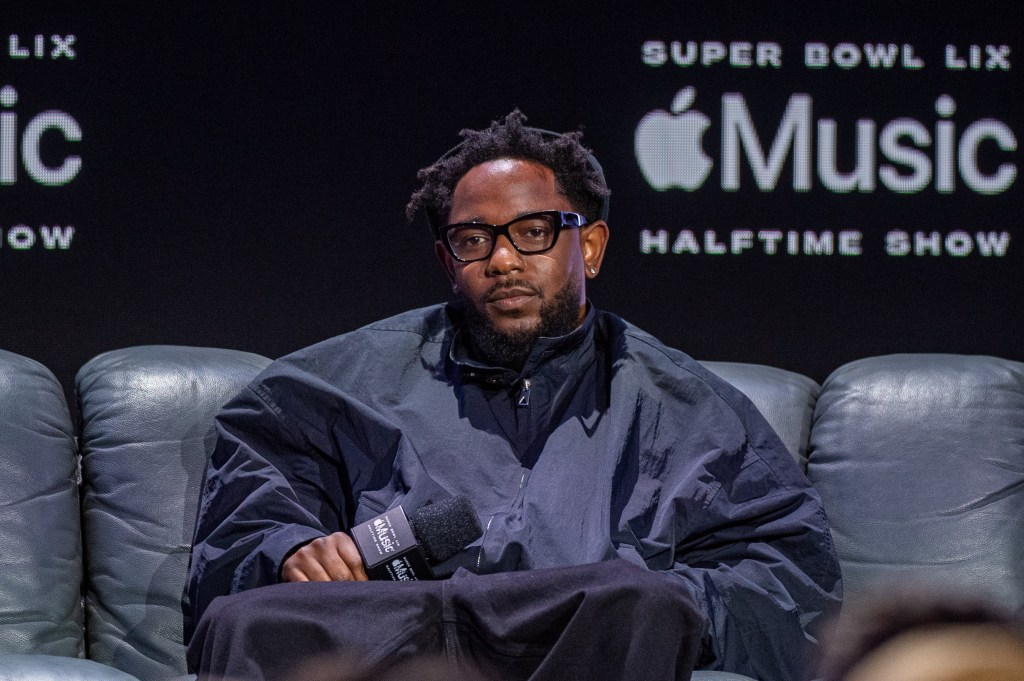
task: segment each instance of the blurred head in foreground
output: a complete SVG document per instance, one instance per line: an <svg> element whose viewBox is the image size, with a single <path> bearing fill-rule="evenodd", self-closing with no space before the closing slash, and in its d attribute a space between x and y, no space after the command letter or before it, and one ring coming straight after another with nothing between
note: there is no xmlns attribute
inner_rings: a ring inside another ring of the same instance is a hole
<svg viewBox="0 0 1024 681"><path fill-rule="evenodd" d="M816 675L823 681L1024 681L1024 623L986 600L955 595L949 592L887 589L859 605L848 608L829 630L823 640L822 655Z"/></svg>

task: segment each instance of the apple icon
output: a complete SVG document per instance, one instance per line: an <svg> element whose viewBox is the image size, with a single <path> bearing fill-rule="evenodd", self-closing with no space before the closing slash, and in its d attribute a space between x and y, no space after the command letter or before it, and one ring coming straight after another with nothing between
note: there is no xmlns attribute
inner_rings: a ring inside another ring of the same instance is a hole
<svg viewBox="0 0 1024 681"><path fill-rule="evenodd" d="M636 128L634 149L640 169L649 185L658 192L677 187L689 191L695 191L704 183L713 165L712 161L704 152L701 145L701 138L710 125L708 117L698 111L687 111L694 101L696 94L695 87L689 86L682 89L675 95L671 107L671 113L661 109L649 112L641 120Z"/></svg>

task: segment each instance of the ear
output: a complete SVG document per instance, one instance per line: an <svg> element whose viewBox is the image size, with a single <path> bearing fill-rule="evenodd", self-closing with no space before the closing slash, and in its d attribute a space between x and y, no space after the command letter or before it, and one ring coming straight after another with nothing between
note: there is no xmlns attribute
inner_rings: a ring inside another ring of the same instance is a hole
<svg viewBox="0 0 1024 681"><path fill-rule="evenodd" d="M441 241L437 240L435 243L435 254L448 277L450 283L455 289L455 270L454 261L451 255Z"/></svg>
<svg viewBox="0 0 1024 681"><path fill-rule="evenodd" d="M603 220L598 220L580 228L579 233L581 249L584 261L585 273L588 278L595 278L600 269L610 234L608 225Z"/></svg>

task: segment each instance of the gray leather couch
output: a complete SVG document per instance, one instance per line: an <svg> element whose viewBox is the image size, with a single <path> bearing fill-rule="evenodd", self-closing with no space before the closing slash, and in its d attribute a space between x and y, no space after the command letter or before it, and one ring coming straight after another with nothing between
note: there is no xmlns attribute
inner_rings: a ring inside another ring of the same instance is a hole
<svg viewBox="0 0 1024 681"><path fill-rule="evenodd" d="M114 351L97 357L82 368L75 383L82 424L73 428L62 388L46 368L29 359L0 350L0 675L0 679L157 681L185 675L180 604L204 463L212 446L212 418L218 409L270 360L238 351L151 345ZM847 600L861 598L880 579L940 580L957 589L982 589L1012 607L1024 607L1024 364L995 358L945 355L895 355L864 359L839 368L820 386L807 377L767 366L709 362L708 366L748 394L771 422L822 495L833 525L836 547L843 563ZM714 681L745 678L730 674L699 672L695 679Z"/></svg>

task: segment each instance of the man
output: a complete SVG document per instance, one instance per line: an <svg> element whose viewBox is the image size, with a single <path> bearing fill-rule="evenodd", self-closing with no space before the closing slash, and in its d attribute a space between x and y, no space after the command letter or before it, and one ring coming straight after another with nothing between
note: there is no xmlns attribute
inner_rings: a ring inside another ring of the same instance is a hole
<svg viewBox="0 0 1024 681"><path fill-rule="evenodd" d="M694 665L734 671L771 681L798 679L813 621L838 603L839 571L820 501L775 434L746 398L682 353L586 302L585 282L600 272L610 229L603 219L608 193L598 165L575 134L556 135L527 128L519 112L481 131L463 131L464 142L419 175L424 184L409 203L410 216L425 210L435 234L437 254L452 285L455 302L406 313L295 353L270 366L218 417L220 438L204 486L187 595L197 627L189 648L189 663L206 675L282 677L302 656L342 651L383 667L417 653L437 654L503 679L686 679ZM347 529L399 504L412 508L439 495L466 495L485 527L483 537L436 568L444 581L405 583L369 582Z"/></svg>

